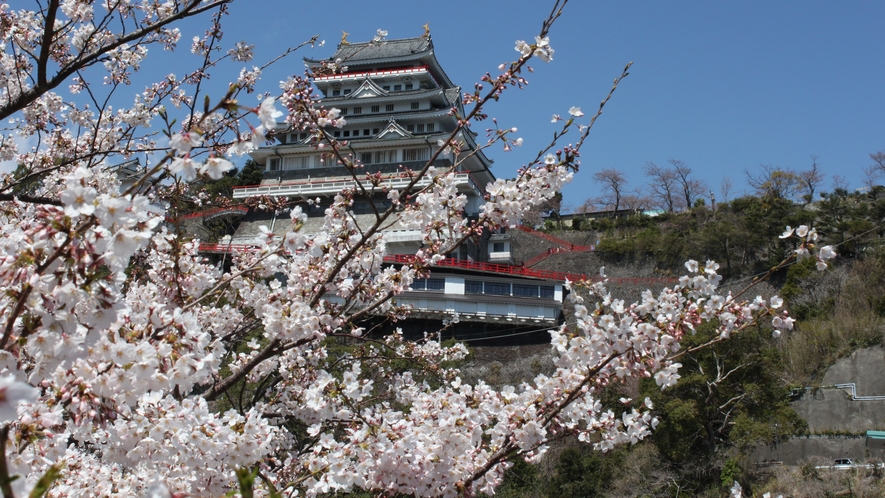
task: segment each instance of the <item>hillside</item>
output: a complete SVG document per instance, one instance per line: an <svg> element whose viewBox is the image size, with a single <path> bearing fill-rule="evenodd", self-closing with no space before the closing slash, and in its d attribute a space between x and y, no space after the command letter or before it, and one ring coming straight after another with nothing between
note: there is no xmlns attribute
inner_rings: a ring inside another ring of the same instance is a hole
<svg viewBox="0 0 885 498"><path fill-rule="evenodd" d="M653 479L643 484L648 495L723 496L735 478L746 484L745 489L786 492L785 496L824 496L803 491L800 482L807 481L809 490L843 489L846 484L871 491L870 497L885 491L885 482L857 473L850 484L832 482L827 475L806 475L796 468L773 471L752 462L775 460L789 466L811 461L822 463L847 455L857 459L885 457L865 447L864 431L885 428L882 400L863 400L865 395L885 395L883 334L885 323L885 254L882 246L883 189L868 193L826 192L818 202L804 205L781 199L746 197L719 206L716 211L704 208L652 217L637 215L626 218L588 220L579 224L587 230L544 231L548 235L578 246L596 245L596 252L554 252L532 267L597 275L603 266L616 298L635 299L644 286L617 285L618 279L671 277L682 273L685 259L716 260L726 278L722 285L734 293L791 254L795 247L778 238L785 226L812 225L820 235L819 245L833 245L840 257L826 272L816 272L814 257L790 265L751 291L758 295L782 294L797 321L794 330L775 340L766 326L742 332L741 337L685 357L678 386L662 392L653 385L631 383L613 387L611 398L652 396L661 414L661 424L649 442L601 458L567 444L556 450L538 472L516 471L511 478L533 483L522 487L509 483L510 496L555 496L554 490L585 488L600 496L622 496L624 483L615 468L628 462ZM478 377L524 380L551 364L543 352L510 349L501 352L478 350L471 364ZM523 231L510 231L519 244L516 259L525 261L561 245ZM850 398L850 388L834 386L852 383L859 398ZM727 382L716 377L733 370ZM684 347L697 342L689 337Z"/></svg>

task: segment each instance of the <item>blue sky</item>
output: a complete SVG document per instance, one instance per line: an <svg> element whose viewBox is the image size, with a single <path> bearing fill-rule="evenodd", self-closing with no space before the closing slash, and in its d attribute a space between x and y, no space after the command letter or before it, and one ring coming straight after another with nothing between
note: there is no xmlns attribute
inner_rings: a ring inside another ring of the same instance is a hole
<svg viewBox="0 0 885 498"><path fill-rule="evenodd" d="M549 140L556 126L550 123L552 113L565 114L570 106L579 106L590 117L627 61L635 64L597 123L583 151L582 170L565 192L567 205L576 206L601 191L591 178L595 171L613 167L624 171L632 186L642 187L646 180L641 172L647 161L665 165L670 158L682 160L719 195L721 178L728 176L736 183L731 198L746 190L745 170L756 171L761 164L801 170L808 167L814 154L827 177L826 190L833 174L843 175L853 189L862 186L862 169L871 163L868 154L885 149L885 2L761 1L723 2L691 1L649 2L630 1L598 2L572 0L549 34L555 53L552 63L536 62L525 91L509 90L489 111L503 127L517 127L526 144L513 152L490 150L498 177L510 177ZM452 80L468 89L487 71L496 73L498 64L515 59L514 40L532 40L553 2L516 0L502 2L449 0L442 2L388 0L384 2L301 2L278 0L235 1L225 22L225 45L243 40L256 45L256 63L317 33L327 45L302 51L264 73L259 91L278 92L278 81L303 70L302 57L330 57L344 29L352 42L369 40L378 28L389 30L389 39L418 36L429 21L438 58ZM176 58L187 60L190 39L202 31L194 25L186 25ZM221 88L237 74L215 73L212 82ZM145 70L158 71L160 66L149 65ZM473 128L483 134L484 123Z"/></svg>
<svg viewBox="0 0 885 498"><path fill-rule="evenodd" d="M599 192L591 173L606 168L622 169L633 186L640 187L646 180L641 171L648 160L664 166L669 158L683 160L718 193L722 177L728 176L737 184L732 196L745 190L745 170L755 171L762 164L801 170L808 167L814 154L828 179L835 174L844 176L853 189L862 185L862 168L871 163L868 155L885 147L885 2L783 2L761 1L729 2L596 2L572 0L550 33L555 59L549 64L536 62L526 90L505 92L504 98L489 111L505 127L516 126L526 145L512 152L490 151L498 177L510 177L547 141L555 129L549 117L577 104L590 116L626 62L634 61L631 71L599 119L584 150L581 172L565 192L567 203L575 206ZM514 59L513 41L533 38L553 2L525 1L493 2L471 1L423 2L390 0L382 4L357 2L311 3L304 14L291 2L267 1L233 4L232 19L251 19L235 28L228 20L230 43L242 38L264 50L282 43L293 43L317 33L327 46L310 50L310 56L330 56L344 29L353 41L369 40L378 28L388 29L390 38L418 36L429 21L438 58L453 81L469 89L486 70L494 74L499 63ZM277 79L269 73L263 79L271 92ZM294 59L283 69L302 70Z"/></svg>

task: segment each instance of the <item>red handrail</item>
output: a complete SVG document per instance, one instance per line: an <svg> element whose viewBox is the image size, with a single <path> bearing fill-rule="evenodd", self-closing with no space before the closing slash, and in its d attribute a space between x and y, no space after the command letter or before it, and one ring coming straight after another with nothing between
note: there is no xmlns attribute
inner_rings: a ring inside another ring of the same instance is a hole
<svg viewBox="0 0 885 498"><path fill-rule="evenodd" d="M559 247L549 248L544 252L533 257L524 263L524 266L529 267L533 266L543 260L555 254L568 253L573 253L590 252L595 251L595 246L574 246L579 249L575 249L563 247Z"/></svg>
<svg viewBox="0 0 885 498"><path fill-rule="evenodd" d="M517 228L522 231L543 239L555 244L566 248L575 252L587 252L595 250L595 246L591 245L587 246L577 245L565 240L533 229L523 225L518 225Z"/></svg>
<svg viewBox="0 0 885 498"><path fill-rule="evenodd" d="M219 253L225 253L237 251L238 252L245 252L257 250L257 246L249 244L234 244L200 243L198 251L202 252Z"/></svg>
<svg viewBox="0 0 885 498"><path fill-rule="evenodd" d="M467 269L546 279L551 280L566 280L575 281L587 279L586 275L582 274L533 269L520 266L515 266L454 259L444 259L434 264L434 266ZM389 255L384 257L384 262L402 263L406 264L414 261L414 256L410 255Z"/></svg>
<svg viewBox="0 0 885 498"><path fill-rule="evenodd" d="M428 71L428 66L424 65L416 67L410 67L392 68L384 70L353 72L347 72L331 75L318 76L314 78L317 81L322 81L334 79L353 78L357 78L362 76L375 75L373 76L384 75L406 74L424 71Z"/></svg>
<svg viewBox="0 0 885 498"><path fill-rule="evenodd" d="M539 270L524 267L451 259L442 259L433 266L467 269L552 280L563 280L577 281L581 280L600 281L604 279L598 276L588 277L584 274ZM257 246L249 244L220 244L200 243L199 252L225 253L234 252L245 252L257 250ZM675 278L640 278L609 278L607 283L618 285L640 285L673 284L679 281ZM407 264L413 262L415 257L411 255L388 255L384 257L384 262Z"/></svg>
<svg viewBox="0 0 885 498"><path fill-rule="evenodd" d="M549 248L545 251L535 256L524 262L524 266L531 267L543 260L555 254L565 253L572 252L564 248L558 247Z"/></svg>
<svg viewBox="0 0 885 498"><path fill-rule="evenodd" d="M272 187L302 185L309 185L319 183L342 183L355 181L353 177L338 176L336 177L318 177L306 179L283 181L279 183L233 186L232 189L234 190L263 187ZM394 173L379 175L380 180L401 179L407 179L412 178L407 171ZM485 191L474 178L471 172L460 172L452 171L451 174L458 175L466 175L481 190ZM371 182L375 178L362 177L364 178L356 178L361 181Z"/></svg>
<svg viewBox="0 0 885 498"><path fill-rule="evenodd" d="M226 211L235 211L244 214L248 213L248 207L244 206L230 206L226 207L219 207L179 216L178 219L190 219L210 216L214 214L222 213Z"/></svg>

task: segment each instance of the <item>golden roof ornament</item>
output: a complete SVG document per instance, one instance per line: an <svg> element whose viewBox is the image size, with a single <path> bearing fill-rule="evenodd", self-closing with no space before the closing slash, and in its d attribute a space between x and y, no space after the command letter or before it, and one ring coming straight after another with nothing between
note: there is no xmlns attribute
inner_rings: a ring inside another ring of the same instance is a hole
<svg viewBox="0 0 885 498"><path fill-rule="evenodd" d="M426 38L427 36L428 38L430 33L429 22L424 25L423 26L423 27L425 31L423 35L420 37Z"/></svg>
<svg viewBox="0 0 885 498"><path fill-rule="evenodd" d="M350 42L347 41L347 36L348 38L349 33L345 31L342 31L342 35L340 43L340 45L350 45Z"/></svg>

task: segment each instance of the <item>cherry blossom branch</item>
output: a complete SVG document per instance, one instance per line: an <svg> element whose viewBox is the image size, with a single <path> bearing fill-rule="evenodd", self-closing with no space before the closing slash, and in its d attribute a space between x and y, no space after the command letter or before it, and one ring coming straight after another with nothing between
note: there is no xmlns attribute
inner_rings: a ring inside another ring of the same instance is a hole
<svg viewBox="0 0 885 498"><path fill-rule="evenodd" d="M15 497L11 484L12 480L9 474L6 451L8 442L10 428L9 424L5 424L0 431L0 490L3 494L3 498L15 498Z"/></svg>
<svg viewBox="0 0 885 498"><path fill-rule="evenodd" d="M57 11L59 7L59 0L51 0L46 8L45 21L45 26L37 68L38 75L37 78L37 87L47 87L47 66L49 59L54 32Z"/></svg>
<svg viewBox="0 0 885 498"><path fill-rule="evenodd" d="M38 98L58 86L83 68L91 66L100 61L101 57L119 48L124 44L140 39L161 28L177 21L191 17L231 2L233 0L214 0L210 3L201 5L199 0L192 0L179 11L150 25L136 30L100 47L94 53L82 54L66 66L61 67L55 75L43 83L39 83L29 90L20 94L0 108L0 120L5 119L28 106ZM45 30L52 31L52 27L46 26ZM53 0L57 4L57 0Z"/></svg>

